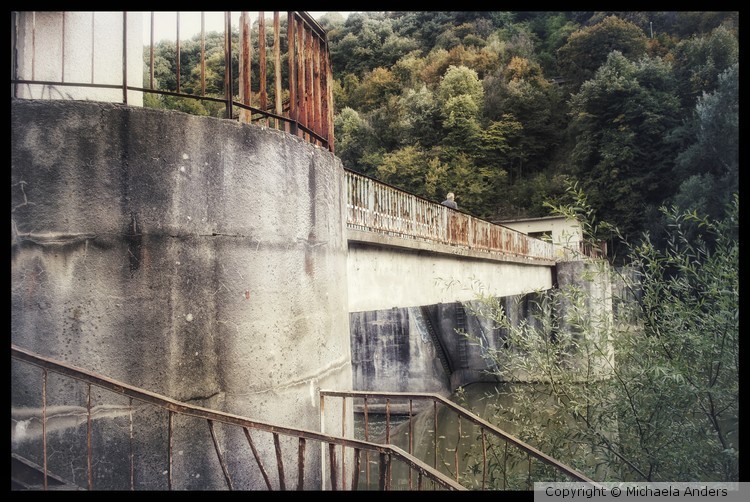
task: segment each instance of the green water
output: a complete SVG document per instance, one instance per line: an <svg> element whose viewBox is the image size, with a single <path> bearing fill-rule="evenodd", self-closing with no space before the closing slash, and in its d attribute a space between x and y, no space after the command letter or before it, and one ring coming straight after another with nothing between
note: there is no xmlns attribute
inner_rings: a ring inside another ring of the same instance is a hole
<svg viewBox="0 0 750 502"><path fill-rule="evenodd" d="M439 406L436 413L431 409L414 415L410 425L408 415L368 413L367 425L369 441L385 442L386 428L390 427L390 442L465 486L479 489L483 487L506 490L529 490L533 481L571 481L571 479L557 474L549 467L534 459L531 463L531 477L529 477L529 456L498 438L485 436L485 445L487 454L483 456L481 429L465 420L461 420L452 411ZM496 405L511 405L509 398L503 392L503 384L474 384L464 388L461 396L453 395L449 399L465 407L488 422ZM378 459L376 455L369 455L360 472L360 488L365 489L375 489L378 481ZM393 464L392 489L415 489L417 481L416 474L412 473L410 488L409 471L397 463ZM358 438L364 439L364 414L357 414L355 429ZM499 424L493 417L493 423L512 435L516 432L515 427L508 423ZM369 484L367 472L369 466Z"/></svg>
<svg viewBox="0 0 750 502"><path fill-rule="evenodd" d="M390 442L465 486L475 489L528 490L533 488L533 482L565 482L573 480L540 461L533 458L498 438L487 435L485 439L485 455L483 451L481 429L457 417L452 411L439 406L436 414L431 410L415 414L410 423L408 415L390 415ZM542 450L557 460L598 481L634 481L640 479L620 479L621 473L607 469L611 464L577 441L568 434L573 429L568 412L562 418L548 415L548 420L541 426L534 429L547 440L554 437L554 452L540 446L530 437L525 442ZM471 384L449 399L510 434L522 440L518 426L498 418L497 406L508 408L514 405L508 393L510 385L521 386L526 384ZM370 455L360 471L360 487L365 490L377 487L379 467L377 455ZM369 441L385 442L387 415L368 413ZM409 471L397 463L393 463L392 489L416 489L416 475L412 472L410 485ZM543 386L537 402L537 418L546 416L545 394ZM357 414L355 429L358 439L364 439L363 414ZM609 440L616 440L619 434L628 431L614 430L609 435ZM719 478L705 481L726 481ZM734 431L738 428L735 420Z"/></svg>

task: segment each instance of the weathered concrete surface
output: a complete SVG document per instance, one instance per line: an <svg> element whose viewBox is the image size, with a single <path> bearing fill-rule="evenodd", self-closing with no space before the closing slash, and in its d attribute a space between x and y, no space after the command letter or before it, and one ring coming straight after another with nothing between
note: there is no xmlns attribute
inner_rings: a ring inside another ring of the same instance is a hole
<svg viewBox="0 0 750 502"><path fill-rule="evenodd" d="M379 246L349 241L347 275L349 294L349 312L370 311L474 300L479 292L478 287L482 287L482 293L499 297L526 293L531 291L549 289L552 285L552 272L554 265L501 262L440 253Z"/></svg>
<svg viewBox="0 0 750 502"><path fill-rule="evenodd" d="M595 378L609 378L614 361L609 328L612 321L612 299L609 269L605 263L592 261L559 262L556 268L557 289L481 299L475 295L471 300L427 305L420 308L402 308L350 313L350 320L355 390L401 391L406 390L432 392L447 395L464 385L481 382L522 381L539 381L545 378L540 372L507 374L504 363L519 355L517 350L507 344L507 329L498 325L493 318L493 309L500 307L512 325L517 326L523 322L531 327L540 329L554 314L558 328L579 337L580 328L567 321L572 314L580 316L584 323L591 323L586 330L587 337L604 348L604 353L587 361L585 354L575 354L566 362L572 370L586 363L593 363L589 376ZM565 295L582 295L583 300L574 313L571 309L571 302L565 299ZM557 292L548 303L553 311L540 308L543 295L553 291ZM438 358L441 349L447 361L447 370ZM435 336L429 336L428 326L432 326ZM481 289L487 290L492 286L483 284Z"/></svg>
<svg viewBox="0 0 750 502"><path fill-rule="evenodd" d="M351 389L351 359L347 312L346 247L342 165L332 154L284 133L224 120L105 103L11 100L12 161L11 172L11 343L179 400L274 423L318 431L319 427L317 388ZM213 449L195 452L196 439L210 440L205 423L178 426L174 437L184 478L175 481L175 489L205 489L215 481L224 486ZM13 405L17 410L41 408L40 371L13 369ZM163 428L140 445L161 457L139 473L140 488L165 488L166 434ZM80 385L50 381L48 392L56 401L66 396L85 406ZM75 466L86 460L78 451L73 460L57 454L59 474L79 483L82 474ZM235 486L265 488L256 470L243 467L236 475ZM241 432L236 438L225 432L230 465L248 445ZM95 450L122 453L116 438L105 446L104 425L96 423ZM165 413L143 410L136 420L160 424L165 425ZM111 396L96 396L92 405L119 408L124 402ZM308 481L315 484L317 448L309 447ZM296 476L296 442L286 452L291 477ZM272 441L258 441L259 450L275 460ZM119 469L110 459L97 463L99 469Z"/></svg>
<svg viewBox="0 0 750 502"><path fill-rule="evenodd" d="M350 318L350 330L352 339L353 369L354 388L361 390L400 392L432 392L445 393L448 380L448 376L442 367L421 312L420 308L400 308L378 311L351 313Z"/></svg>

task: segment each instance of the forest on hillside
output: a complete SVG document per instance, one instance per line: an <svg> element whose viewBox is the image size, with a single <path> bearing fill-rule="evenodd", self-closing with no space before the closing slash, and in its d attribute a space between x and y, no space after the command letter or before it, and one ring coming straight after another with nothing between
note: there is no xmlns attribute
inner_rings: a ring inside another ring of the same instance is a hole
<svg viewBox="0 0 750 502"><path fill-rule="evenodd" d="M334 77L336 154L346 167L439 203L452 190L461 210L490 221L549 215L549 202L563 203L570 183L574 182L585 192L598 220L615 224L626 238L636 239L645 231L658 240L663 223L659 208L668 205L719 219L738 188L739 138L739 12L666 12L502 11L431 12L354 12L345 19L338 13L329 13L318 21L327 30ZM207 92L223 93L223 34L211 33L206 39ZM163 90L175 87L175 42L163 41L156 45L155 78ZM146 94L146 106L176 108L193 113L221 116L221 104ZM180 55L182 87L188 90L198 84L200 46L196 38L181 43Z"/></svg>

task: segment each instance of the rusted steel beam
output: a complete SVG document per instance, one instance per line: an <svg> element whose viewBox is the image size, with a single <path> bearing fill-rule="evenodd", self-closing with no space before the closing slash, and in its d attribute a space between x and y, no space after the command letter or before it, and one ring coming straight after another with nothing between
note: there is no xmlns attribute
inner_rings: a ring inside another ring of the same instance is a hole
<svg viewBox="0 0 750 502"><path fill-rule="evenodd" d="M298 110L297 99L297 87L296 83L297 77L297 72L295 44L296 37L295 20L295 15L290 11L287 16L287 21L288 61L288 80L290 100L289 116L292 120L291 124L285 124L285 130L294 135L298 134L296 127Z"/></svg>
<svg viewBox="0 0 750 502"><path fill-rule="evenodd" d="M302 11L296 12L296 13L301 22L313 33L320 37L324 37L326 34L325 30L322 27L315 19L306 12Z"/></svg>
<svg viewBox="0 0 750 502"><path fill-rule="evenodd" d="M342 490L346 490L346 471L345 452L345 448L343 444L341 446L341 458L342 460L341 465L342 475L341 473ZM342 437L346 437L346 426L347 422L346 405L347 399L343 397L342 401L342 405L341 426L342 424L341 435Z"/></svg>
<svg viewBox="0 0 750 502"><path fill-rule="evenodd" d="M297 70L296 74L297 96L297 114L296 119L298 124L305 125L306 109L305 69L304 61L306 49L304 44L305 32L302 23L298 23L296 30L296 41L297 53L296 58ZM305 137L303 132L300 136Z"/></svg>
<svg viewBox="0 0 750 502"><path fill-rule="evenodd" d="M313 73L313 63L312 32L309 30L304 30L305 56L305 109L306 113L303 122L306 127L314 131L314 121L313 117L314 109L314 96Z"/></svg>
<svg viewBox="0 0 750 502"><path fill-rule="evenodd" d="M281 46L279 11L274 11L274 44L273 48L274 58L274 70L275 74L274 83L274 97L275 105L274 110L277 115L281 115L283 113L282 104L282 82L281 61L280 52ZM279 120L275 118L275 128L279 128L280 124Z"/></svg>
<svg viewBox="0 0 750 502"><path fill-rule="evenodd" d="M305 457L306 443L306 439L300 437L298 443L298 479L297 490L300 491L304 490Z"/></svg>
<svg viewBox="0 0 750 502"><path fill-rule="evenodd" d="M482 447L483 467L482 490L486 490L487 472L487 459L486 436L486 432L482 429Z"/></svg>
<svg viewBox="0 0 750 502"><path fill-rule="evenodd" d="M462 431L461 426L461 417L459 414L457 422L458 432L456 443L454 450L454 456L455 478L458 483L459 477L459 470L458 452L460 444Z"/></svg>
<svg viewBox="0 0 750 502"><path fill-rule="evenodd" d="M392 464L393 464L392 460L391 455L387 454L385 455L386 459L386 485L385 490L390 491L392 482Z"/></svg>
<svg viewBox="0 0 750 502"><path fill-rule="evenodd" d="M312 129L318 134L325 137L325 135L322 129L322 121L321 112L322 108L321 97L321 69L320 41L318 37L313 37L312 42L312 57L313 79L313 118Z"/></svg>
<svg viewBox="0 0 750 502"><path fill-rule="evenodd" d="M227 11L225 13L225 89L226 111L226 119L233 119L233 112L232 108L233 104L233 86L231 58L231 12Z"/></svg>
<svg viewBox="0 0 750 502"><path fill-rule="evenodd" d="M270 432L276 435L277 456L281 454L278 442L278 434L319 441L326 443L388 454L411 468L421 470L429 475L436 484L451 490L464 490L464 488L448 477L393 445L385 445L327 435L319 432L273 425L248 419L243 417L180 402L155 393L138 388L68 364L35 354L11 343L11 357L17 360L26 362L113 392L140 400L145 403L156 405L168 412L168 486L171 491L173 484L173 442L174 414L179 413L186 416L207 419L226 424Z"/></svg>
<svg viewBox="0 0 750 502"><path fill-rule="evenodd" d="M329 453L330 473L331 491L338 491L337 469L337 465L335 449L335 444L329 442Z"/></svg>
<svg viewBox="0 0 750 502"><path fill-rule="evenodd" d="M337 391L321 390L320 394L330 396L351 397L391 398L400 397L405 399L409 398L431 400L433 404L434 428L436 432L438 428L437 407L438 403L449 409L459 417L467 420L471 423L513 444L513 446L543 462L548 464L576 480L596 484L593 480L535 448L478 416L459 406L444 397L434 393L403 393L359 391ZM437 459L437 439L435 453Z"/></svg>
<svg viewBox="0 0 750 502"><path fill-rule="evenodd" d="M174 412L170 410L168 413L168 490L172 491L173 473L173 432L174 416Z"/></svg>
<svg viewBox="0 0 750 502"><path fill-rule="evenodd" d="M349 228L412 239L418 238L445 245L460 246L477 254L487 254L488 258L521 262L540 262L545 265L552 265L555 261L555 249L553 245L530 237L520 232L450 209L361 174L347 171L346 181L352 188L347 190L347 224ZM361 186L365 186L373 195L367 199L358 195Z"/></svg>
<svg viewBox="0 0 750 502"><path fill-rule="evenodd" d="M241 103L247 106L252 106L252 101L251 79L252 71L252 60L251 29L250 18L248 12L242 11L240 17L240 43L239 76L239 99ZM239 113L240 121L248 124L251 120L251 113L243 109Z"/></svg>
<svg viewBox="0 0 750 502"><path fill-rule="evenodd" d="M386 443L390 443L390 400L388 397L386 400Z"/></svg>
<svg viewBox="0 0 750 502"><path fill-rule="evenodd" d="M243 427L243 430L247 439L257 464L265 481L268 490L273 490L270 479L259 455L252 439L249 431L247 427Z"/></svg>
<svg viewBox="0 0 750 502"><path fill-rule="evenodd" d="M369 441L369 425L368 402L368 398L364 396L364 431L365 441ZM369 456L369 452L365 450L366 481L367 485L369 488L370 480L370 473Z"/></svg>
<svg viewBox="0 0 750 502"><path fill-rule="evenodd" d="M359 478L361 467L361 450L358 448L354 448L353 454L354 456L353 477L352 479L351 490L356 491L359 487Z"/></svg>
<svg viewBox="0 0 750 502"><path fill-rule="evenodd" d="M409 416L408 414L409 430L408 432L409 436L409 448L408 452L413 455L413 400L410 399L409 402ZM409 476L409 488L411 489L413 488L412 483L412 474L410 469Z"/></svg>
<svg viewBox="0 0 750 502"><path fill-rule="evenodd" d="M327 108L328 132L327 137L329 150L335 154L334 108L333 87L334 81L329 49L327 42L326 41L325 50L326 72L326 98Z"/></svg>
<svg viewBox="0 0 750 502"><path fill-rule="evenodd" d="M279 488L282 492L286 490L285 477L283 463L283 457L280 445L279 434L275 432L273 434L273 438L276 456L278 470L279 480Z"/></svg>
<svg viewBox="0 0 750 502"><path fill-rule="evenodd" d="M379 460L380 460L379 465L379 472L378 487L380 491L384 491L387 485L386 481L387 473L387 462L385 453L380 453Z"/></svg>
<svg viewBox="0 0 750 502"><path fill-rule="evenodd" d="M210 433L215 450L228 488L231 491L233 491L233 486L232 482L227 466L216 437L213 421L207 418L207 423L209 427Z"/></svg>
<svg viewBox="0 0 750 502"><path fill-rule="evenodd" d="M437 469L438 451L438 426L437 405L438 401L434 399L433 404L433 420L434 442L434 462L433 467Z"/></svg>
<svg viewBox="0 0 750 502"><path fill-rule="evenodd" d="M334 151L332 70L326 32L309 14L302 12L288 12L289 50L290 77L289 81L290 107L288 120L297 121L291 124L285 121L284 129L313 143ZM150 13L149 77L147 89L128 85L127 66L127 12L123 10L122 65L122 81L118 84L94 84L94 71L96 46L92 29L91 88L118 88L122 90L122 101L127 105L129 92L136 91L198 99L209 99L206 95L205 38L205 12L201 12L201 24L200 91L193 94L183 94L181 55L181 12L175 12L176 48L175 70L176 89L165 91L156 89L155 72L155 12ZM269 81L264 10L259 15L259 108L262 122L280 129L284 112L283 91L284 84L281 69L281 42L279 12L274 10L274 103L269 105ZM235 119L233 107L237 104L247 105L239 114L242 121L256 112L252 107L252 92L245 93L242 88L238 90L239 101L234 103L235 93L233 86L231 12L226 11L224 26L225 47L224 90L225 118ZM65 54L63 49L61 82L36 82L36 58L32 57L30 83L37 85L81 85L66 82ZM31 12L31 53L35 52L35 12ZM19 80L14 68L11 81L14 91L27 82ZM251 76L251 71L241 71L240 86ZM65 13L63 12L63 35L66 36ZM96 13L92 13L93 27Z"/></svg>
<svg viewBox="0 0 750 502"><path fill-rule="evenodd" d="M258 41L259 63L259 106L261 110L267 110L267 68L265 18L264 11L259 11Z"/></svg>
<svg viewBox="0 0 750 502"><path fill-rule="evenodd" d="M130 473L130 487L131 491L135 491L134 474L135 470L134 457L134 442L133 419L133 399L131 396L129 399L129 439Z"/></svg>
<svg viewBox="0 0 750 502"><path fill-rule="evenodd" d="M46 397L48 374L46 367L43 371L42 396L42 430L43 452L43 487L45 491L48 489L48 468L47 461L48 457L47 453L46 416L46 407L47 401Z"/></svg>
<svg viewBox="0 0 750 502"><path fill-rule="evenodd" d="M91 385L90 382L87 386L87 431L86 435L87 439L87 485L89 491L93 490L93 479L92 444L92 428L91 405Z"/></svg>

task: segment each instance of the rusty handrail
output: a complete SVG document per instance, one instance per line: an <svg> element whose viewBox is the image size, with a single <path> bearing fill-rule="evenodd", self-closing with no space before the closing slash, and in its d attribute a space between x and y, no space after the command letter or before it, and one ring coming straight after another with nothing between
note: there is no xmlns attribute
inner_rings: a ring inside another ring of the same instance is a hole
<svg viewBox="0 0 750 502"><path fill-rule="evenodd" d="M427 241L467 249L484 256L508 259L513 261L530 262L538 261L547 264L555 264L555 245L532 237L523 233L470 215L461 211L454 210L405 191L360 173L345 169L347 188L347 226L350 230L376 233L406 239Z"/></svg>
<svg viewBox="0 0 750 502"><path fill-rule="evenodd" d="M250 38L251 32L246 11L242 11L239 29L239 48L233 48L231 12L226 10L224 25L224 55L225 59L223 96L207 96L205 90L205 41L204 12L201 12L201 28L200 89L195 93L185 93L180 80L180 13L176 11L176 89L157 89L154 85L154 12L150 12L150 50L146 57L148 87L128 84L127 66L128 12L122 12L122 83L94 82L93 71L91 82L75 82L63 76L71 71L72 60L65 60L63 50L62 70L59 79L37 79L34 72L36 53L44 48L32 47L31 69L25 69L19 76L19 63L13 49L11 82L13 97L19 97L21 86L72 87L108 89L122 89L122 102L128 105L128 91L226 103L226 119L238 119L243 122L260 121L263 125L283 130L334 152L333 101L333 76L326 31L307 12L287 11L287 49L289 73L284 85L281 69L282 59L281 46L282 36L279 12L274 10L271 30L273 43L267 59L265 41L265 12L259 11L258 47L262 50L257 63L253 63ZM261 79L258 92L251 92L250 77L256 66ZM239 75L232 76L232 53L240 51ZM266 84L270 73L275 102L269 108ZM282 107L282 93L289 92L289 106L285 111ZM12 30L12 49L18 46L18 30ZM30 38L35 37L36 24L32 22ZM94 54L92 48L90 65L94 67ZM65 15L63 11L63 30L73 31L64 25ZM234 89L234 78L239 82L239 89ZM19 15L25 12L14 12L17 24ZM90 23L93 31L95 13ZM269 72L272 61L274 72Z"/></svg>
<svg viewBox="0 0 750 502"><path fill-rule="evenodd" d="M89 386L93 385L169 411L171 423L174 413L207 420L213 438L213 422L218 422L243 428L248 436L247 428L273 433L276 439L279 434L296 437L302 440L313 440L338 446L378 453L388 459L388 465L395 459L429 479L437 486L449 490L466 490L462 486L427 464L394 445L383 445L370 442L330 435L303 429L275 425L265 422L253 420L237 415L192 405L109 378L32 352L11 343L11 358L41 367L44 372L51 371L84 382ZM214 442L228 486L232 487L224 462L216 442ZM169 475L170 489L172 480L171 455L170 443ZM92 454L89 435L88 446L88 461L90 465ZM47 458L45 450L44 463L45 487L47 472L46 464ZM46 412L46 403L44 403L42 413ZM90 409L86 420L90 420ZM333 472L330 479L336 479ZM321 458L321 466L326 463ZM88 489L92 489L90 481ZM264 470L263 475L268 480Z"/></svg>
<svg viewBox="0 0 750 502"><path fill-rule="evenodd" d="M479 426L482 431L482 440L483 455L486 455L485 433L489 433L506 441L506 448L509 443L529 455L529 465L532 457L575 480L592 484L594 486L601 486L585 475L535 448L462 407L438 394L417 392L385 392L363 391L346 391L324 390L320 389L321 401L325 396L345 398L361 398L365 400L365 413L367 413L367 399L385 399L388 404L392 399L409 400L410 421L412 417L411 409L413 400L431 401L433 405L435 429L437 435L437 403L451 410L458 415L459 419L464 418L473 424ZM388 421L390 410L387 406L386 413ZM459 472L456 468L456 477Z"/></svg>

